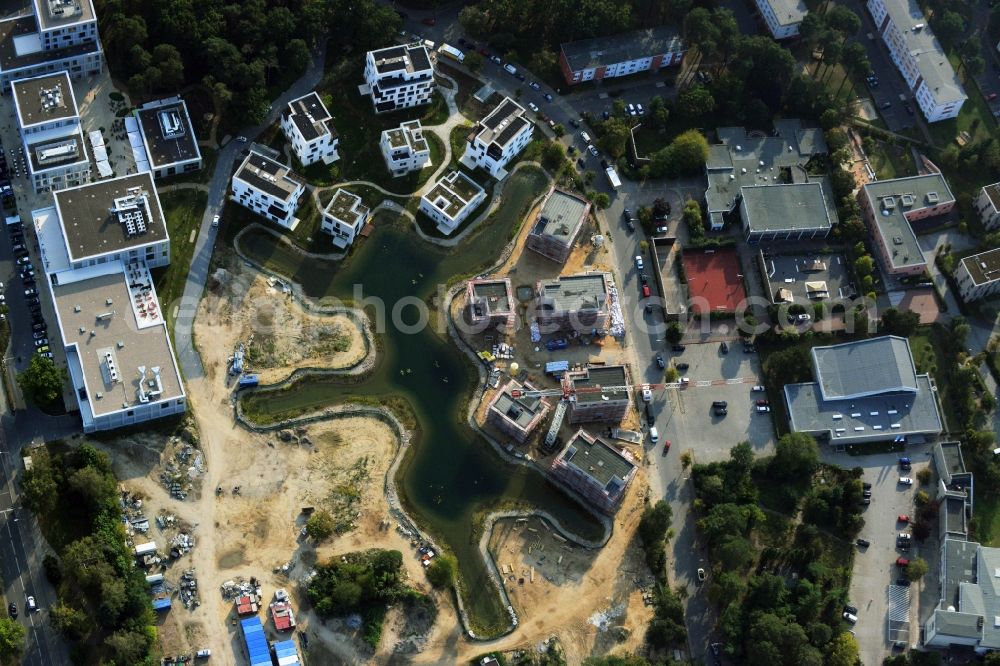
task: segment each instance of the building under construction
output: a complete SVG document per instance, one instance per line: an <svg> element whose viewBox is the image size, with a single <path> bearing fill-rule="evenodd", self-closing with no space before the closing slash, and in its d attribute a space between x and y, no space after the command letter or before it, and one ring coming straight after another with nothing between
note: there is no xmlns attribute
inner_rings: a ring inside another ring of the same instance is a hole
<svg viewBox="0 0 1000 666"><path fill-rule="evenodd" d="M539 397L520 395L515 397L514 393L520 391L534 391L534 387L527 383L523 385L512 379L498 392L489 405L486 418L487 422L519 443L524 444L535 429L544 419L551 407Z"/></svg>
<svg viewBox="0 0 1000 666"><path fill-rule="evenodd" d="M571 424L605 421L619 423L625 416L631 403L630 390L627 388L630 382L627 366L622 365L614 366L593 366L580 371L568 373L567 381L573 394L568 415Z"/></svg>
<svg viewBox="0 0 1000 666"><path fill-rule="evenodd" d="M550 474L604 513L611 515L620 507L628 486L637 472L637 464L629 453L618 449L580 428L551 463Z"/></svg>
<svg viewBox="0 0 1000 666"><path fill-rule="evenodd" d="M553 280L539 281L536 286L538 302L536 312L539 327L542 334L574 331L588 334L594 331L607 329L610 318L610 287L607 273L588 273L569 276L562 276Z"/></svg>
<svg viewBox="0 0 1000 666"><path fill-rule="evenodd" d="M470 321L478 332L488 329L494 329L502 332L513 333L515 324L515 302L510 281L507 277L500 279L487 279L471 280L467 282L466 290Z"/></svg>

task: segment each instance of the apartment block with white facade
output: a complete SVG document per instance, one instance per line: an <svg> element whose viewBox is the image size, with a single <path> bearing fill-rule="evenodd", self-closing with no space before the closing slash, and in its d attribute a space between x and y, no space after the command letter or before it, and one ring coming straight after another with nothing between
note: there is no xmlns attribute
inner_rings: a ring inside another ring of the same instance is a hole
<svg viewBox="0 0 1000 666"><path fill-rule="evenodd" d="M459 170L454 170L439 179L420 199L419 210L436 222L438 231L446 235L450 234L485 200L486 194L482 187Z"/></svg>
<svg viewBox="0 0 1000 666"><path fill-rule="evenodd" d="M429 145L423 134L419 119L402 123L398 128L384 130L381 135L380 146L388 170L395 177L401 176L412 171L416 171L430 165L430 154Z"/></svg>
<svg viewBox="0 0 1000 666"><path fill-rule="evenodd" d="M301 197L305 190L304 183L286 166L252 149L232 178L232 199L241 205L279 225L292 230L296 227L299 221L294 215Z"/></svg>
<svg viewBox="0 0 1000 666"><path fill-rule="evenodd" d="M90 182L91 163L86 150L79 113L68 72L63 71L55 74L14 81L11 85L16 117L26 159L28 175L36 193L61 189Z"/></svg>
<svg viewBox="0 0 1000 666"><path fill-rule="evenodd" d="M808 8L803 0L755 0L756 6L773 38L778 40L791 38L799 35L799 28L804 18L808 12Z"/></svg>
<svg viewBox="0 0 1000 666"><path fill-rule="evenodd" d="M999 248L963 258L959 263L954 276L960 295L965 302L970 302L994 296L1000 293L1000 248Z"/></svg>
<svg viewBox="0 0 1000 666"><path fill-rule="evenodd" d="M559 66L568 85L625 76L646 71L656 72L664 67L680 65L687 50L686 44L676 29L664 25L626 33L565 43L560 46Z"/></svg>
<svg viewBox="0 0 1000 666"><path fill-rule="evenodd" d="M430 103L434 88L434 69L426 47L422 43L417 42L409 44L389 47L367 52L364 75L376 112L383 113Z"/></svg>
<svg viewBox="0 0 1000 666"><path fill-rule="evenodd" d="M974 203L974 207L980 215L983 225L988 230L993 230L1000 227L1000 183L996 183L990 185L984 186Z"/></svg>
<svg viewBox="0 0 1000 666"><path fill-rule="evenodd" d="M336 190L332 198L322 213L321 230L331 235L335 246L342 248L350 246L371 217L371 210L363 204L361 197L345 189L341 188Z"/></svg>
<svg viewBox="0 0 1000 666"><path fill-rule="evenodd" d="M502 179L507 175L505 168L507 164L527 146L532 137L534 126L527 116L525 109L509 97L505 97L490 114L476 124L469 136L467 145L460 162L471 169L482 168L495 178Z"/></svg>
<svg viewBox="0 0 1000 666"><path fill-rule="evenodd" d="M332 117L317 93L314 91L290 102L281 116L281 127L285 136L289 141L296 156L302 165L309 165L321 160L326 164L330 164L338 160L339 137L332 123Z"/></svg>
<svg viewBox="0 0 1000 666"><path fill-rule="evenodd" d="M912 92L917 103L928 122L935 122L957 117L967 96L942 46L929 27L916 0L867 0L867 7L894 63Z"/></svg>
<svg viewBox="0 0 1000 666"><path fill-rule="evenodd" d="M85 432L115 429L181 413L186 409L186 394L166 327L164 306L158 300L150 269L168 264L170 244L166 223L151 175L148 171L63 190L53 195L55 205L31 212L44 268L44 281L51 296L71 384Z"/></svg>
<svg viewBox="0 0 1000 666"><path fill-rule="evenodd" d="M13 80L33 77L65 70L74 80L100 73L103 65L103 53L98 34L96 16L92 0L33 0L31 13L0 21L0 94L4 94Z"/></svg>

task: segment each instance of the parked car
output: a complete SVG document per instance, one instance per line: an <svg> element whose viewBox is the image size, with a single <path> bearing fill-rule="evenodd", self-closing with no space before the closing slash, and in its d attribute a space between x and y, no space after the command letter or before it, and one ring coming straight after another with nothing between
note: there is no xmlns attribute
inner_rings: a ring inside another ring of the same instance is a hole
<svg viewBox="0 0 1000 666"><path fill-rule="evenodd" d="M26 607L29 612L35 612L38 610L36 602L34 596L28 596L26 600Z"/></svg>
<svg viewBox="0 0 1000 666"><path fill-rule="evenodd" d="M911 581L905 577L901 577L896 579L895 584L901 586L908 587L911 585Z"/></svg>
<svg viewBox="0 0 1000 666"><path fill-rule="evenodd" d="M588 145L588 150L593 156L597 157L599 154L599 152L595 146L591 144L592 145Z"/></svg>
<svg viewBox="0 0 1000 666"><path fill-rule="evenodd" d="M751 389L752 392L761 392L765 391L765 389L764 385L754 385Z"/></svg>
<svg viewBox="0 0 1000 666"><path fill-rule="evenodd" d="M532 102L529 102L528 105L529 109L536 113L539 111L539 107Z"/></svg>
<svg viewBox="0 0 1000 666"><path fill-rule="evenodd" d="M215 214L213 218L211 225L213 227L218 227L220 223L220 219L221 219L219 214Z"/></svg>
<svg viewBox="0 0 1000 666"><path fill-rule="evenodd" d="M857 616L851 613L845 611L843 614L843 619L851 624L856 624L858 620Z"/></svg>
<svg viewBox="0 0 1000 666"><path fill-rule="evenodd" d="M992 101L996 99L998 97L998 93L994 92L986 96L986 100L988 101Z"/></svg>
<svg viewBox="0 0 1000 666"><path fill-rule="evenodd" d="M870 541L867 540L862 538L858 538L857 540L856 538L856 545L859 547L864 548L868 548L870 545Z"/></svg>
<svg viewBox="0 0 1000 666"><path fill-rule="evenodd" d="M641 389L642 400L645 402L651 402L652 398L652 393L651 388L647 385L643 385Z"/></svg>
<svg viewBox="0 0 1000 666"><path fill-rule="evenodd" d="M858 611L857 607L847 604L849 605L845 605L843 611L846 612L850 613L854 615L858 615Z"/></svg>
<svg viewBox="0 0 1000 666"><path fill-rule="evenodd" d="M24 291L24 294L26 297L37 296L37 290L33 288L29 288Z"/></svg>
<svg viewBox="0 0 1000 666"><path fill-rule="evenodd" d="M697 571L697 577L699 582L704 582L706 578L706 572L704 568L698 568Z"/></svg>
<svg viewBox="0 0 1000 666"><path fill-rule="evenodd" d="M723 401L719 400L720 401L713 401L712 406L714 408L726 408L728 405L727 401Z"/></svg>
<svg viewBox="0 0 1000 666"><path fill-rule="evenodd" d="M651 293L651 292L650 288L648 284L644 283L641 288L641 292L643 297L646 298L650 297Z"/></svg>
<svg viewBox="0 0 1000 666"><path fill-rule="evenodd" d="M626 228L627 228L629 232L634 233L636 228L634 223L631 218L627 217L625 221Z"/></svg>
<svg viewBox="0 0 1000 666"><path fill-rule="evenodd" d="M680 371L685 371L689 369L689 364L685 362L681 362L683 363L677 363L675 367Z"/></svg>
<svg viewBox="0 0 1000 666"><path fill-rule="evenodd" d="M902 567L906 567L909 565L909 561L907 558L903 557L898 557L895 563L897 566Z"/></svg>
<svg viewBox="0 0 1000 666"><path fill-rule="evenodd" d="M45 337L45 334L39 331L33 333L33 338L37 340L42 338Z"/></svg>
<svg viewBox="0 0 1000 666"><path fill-rule="evenodd" d="M627 112L629 116L633 116L637 115L637 112L635 107L634 104L630 103L627 106Z"/></svg>
<svg viewBox="0 0 1000 666"><path fill-rule="evenodd" d="M759 413L769 413L771 410L770 406L764 405L758 405L755 410Z"/></svg>
<svg viewBox="0 0 1000 666"><path fill-rule="evenodd" d="M715 416L725 416L729 413L728 412L727 408L714 408L713 412Z"/></svg>
<svg viewBox="0 0 1000 666"><path fill-rule="evenodd" d="M723 341L720 345L720 350L723 354L727 354L729 351L729 347L727 342Z"/></svg>
<svg viewBox="0 0 1000 666"><path fill-rule="evenodd" d="M568 340L565 338L558 338L554 339L551 339L546 342L546 347L550 352L558 350L566 349L568 346Z"/></svg>
<svg viewBox="0 0 1000 666"><path fill-rule="evenodd" d="M537 91L540 90L540 84L537 84L539 83L533 81L528 84L530 88Z"/></svg>
<svg viewBox="0 0 1000 666"><path fill-rule="evenodd" d="M906 456L898 458L898 464L901 469L907 470L911 468L911 458Z"/></svg>
<svg viewBox="0 0 1000 666"><path fill-rule="evenodd" d="M48 339L43 337L34 341L34 345L37 347L41 347L47 345L48 345Z"/></svg>
<svg viewBox="0 0 1000 666"><path fill-rule="evenodd" d="M545 93L543 96L546 101L548 102L552 102L553 100L553 96L549 93Z"/></svg>
<svg viewBox="0 0 1000 666"><path fill-rule="evenodd" d="M872 484L868 482L863 482L863 489L868 490L872 488Z"/></svg>
<svg viewBox="0 0 1000 666"><path fill-rule="evenodd" d="M637 103L636 106L637 115L642 116L644 115L644 111L643 107L641 103Z"/></svg>
<svg viewBox="0 0 1000 666"><path fill-rule="evenodd" d="M640 255L636 255L634 259L634 263L637 271L641 272L644 267L644 263L642 258Z"/></svg>
<svg viewBox="0 0 1000 666"><path fill-rule="evenodd" d="M11 618L16 618L18 614L17 607L15 603L11 602L8 606L8 613Z"/></svg>
<svg viewBox="0 0 1000 666"><path fill-rule="evenodd" d="M899 477L898 483L902 485L911 486L913 485L913 479L909 477Z"/></svg>
<svg viewBox="0 0 1000 666"><path fill-rule="evenodd" d="M655 358L655 361L657 365L660 369L665 369L666 365L665 361L662 356L663 355L657 354Z"/></svg>
<svg viewBox="0 0 1000 666"><path fill-rule="evenodd" d="M756 400L756 405L761 406L768 406L769 404L769 400L765 399L760 399Z"/></svg>
<svg viewBox="0 0 1000 666"><path fill-rule="evenodd" d="M897 518L897 521L902 523L907 524L910 522L909 516L904 514L900 514Z"/></svg>
<svg viewBox="0 0 1000 666"><path fill-rule="evenodd" d="M665 440L664 445L662 456L666 456L670 449L671 445L671 441L669 440Z"/></svg>

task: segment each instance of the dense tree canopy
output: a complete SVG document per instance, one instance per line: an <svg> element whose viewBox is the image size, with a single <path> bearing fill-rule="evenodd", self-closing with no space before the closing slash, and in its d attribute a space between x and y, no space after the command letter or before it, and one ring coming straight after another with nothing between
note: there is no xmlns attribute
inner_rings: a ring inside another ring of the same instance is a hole
<svg viewBox="0 0 1000 666"><path fill-rule="evenodd" d="M26 398L37 405L44 407L52 405L60 398L67 375L65 368L57 365L50 359L39 354L32 355L32 357L28 367L18 375L18 383Z"/></svg>

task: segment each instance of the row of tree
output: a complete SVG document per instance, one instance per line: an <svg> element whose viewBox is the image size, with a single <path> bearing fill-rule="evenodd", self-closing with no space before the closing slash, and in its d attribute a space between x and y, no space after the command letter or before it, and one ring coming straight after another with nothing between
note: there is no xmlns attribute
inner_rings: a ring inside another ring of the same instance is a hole
<svg viewBox="0 0 1000 666"><path fill-rule="evenodd" d="M50 456L44 449L32 451L33 466L23 476L25 504L36 514L50 543L57 551L58 557L47 557L45 563L46 574L56 587L59 601L50 611L51 624L72 642L74 661L79 663L148 664L155 641L154 619L144 575L135 565L134 556L127 544L118 497L117 484L108 456L87 443L73 451Z"/></svg>

